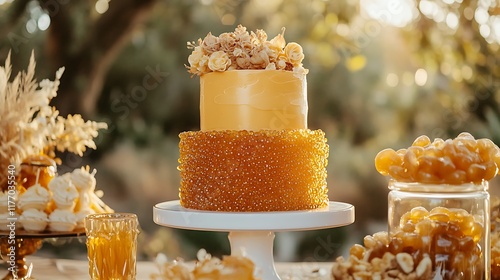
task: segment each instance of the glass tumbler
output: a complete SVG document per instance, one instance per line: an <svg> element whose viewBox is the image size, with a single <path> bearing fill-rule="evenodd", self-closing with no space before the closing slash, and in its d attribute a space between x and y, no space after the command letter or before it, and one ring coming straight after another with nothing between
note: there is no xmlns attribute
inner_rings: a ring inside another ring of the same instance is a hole
<svg viewBox="0 0 500 280"><path fill-rule="evenodd" d="M426 279L465 279L476 280L490 279L490 221L489 216L490 199L488 191L488 183L455 185L410 183L392 181L388 184L390 190L388 198L389 206L388 217L390 242L388 247L395 253L403 252L408 253L413 257L413 264L416 270L420 267L428 267L430 271L422 272ZM419 263L431 263L432 265L423 266Z"/></svg>
<svg viewBox="0 0 500 280"><path fill-rule="evenodd" d="M85 226L87 237L87 246L89 265L89 273L92 280L132 280L136 279L136 257L138 229L138 220L136 214L124 213L105 213L103 214L92 214L87 216L85 220Z"/></svg>

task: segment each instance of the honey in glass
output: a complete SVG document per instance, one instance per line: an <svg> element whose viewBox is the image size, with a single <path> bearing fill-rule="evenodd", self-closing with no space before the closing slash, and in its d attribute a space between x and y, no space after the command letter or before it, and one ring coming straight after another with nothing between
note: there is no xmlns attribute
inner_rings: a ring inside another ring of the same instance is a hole
<svg viewBox="0 0 500 280"><path fill-rule="evenodd" d="M138 222L136 214L124 213L105 213L103 214L92 214L87 216L85 220L85 225L87 237L87 245L89 265L89 273L92 280L132 280L136 279L136 256L138 228Z"/></svg>

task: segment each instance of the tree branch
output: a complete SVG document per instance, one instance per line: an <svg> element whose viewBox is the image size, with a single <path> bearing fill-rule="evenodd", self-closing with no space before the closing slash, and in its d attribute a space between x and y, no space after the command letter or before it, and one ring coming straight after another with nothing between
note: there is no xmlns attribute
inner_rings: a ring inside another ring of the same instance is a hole
<svg viewBox="0 0 500 280"><path fill-rule="evenodd" d="M122 40L126 40L129 36L123 36L130 33L137 24L142 22L152 6L155 0L122 0L118 3L111 2L110 5L109 10L98 19L92 29L85 43L81 47L81 51L84 52L92 48L100 50L106 50L111 48Z"/></svg>
<svg viewBox="0 0 500 280"><path fill-rule="evenodd" d="M156 0L122 0L119 2L111 2L110 9L98 19L87 34L85 39L74 54L64 61L66 71L61 80L60 94L55 100L56 107L58 103L62 115L70 113L80 113L85 116L91 116L102 89L106 73L120 51L129 41L134 29L145 20L146 16L151 9Z"/></svg>
<svg viewBox="0 0 500 280"><path fill-rule="evenodd" d="M63 62L67 60L69 56L69 51L71 48L71 42L73 42L73 32L72 27L73 25L70 16L70 12L68 8L68 4L62 4L57 1L49 0L39 0L41 7L49 14L51 21L50 29L48 30L47 47L47 53L56 69L63 66Z"/></svg>

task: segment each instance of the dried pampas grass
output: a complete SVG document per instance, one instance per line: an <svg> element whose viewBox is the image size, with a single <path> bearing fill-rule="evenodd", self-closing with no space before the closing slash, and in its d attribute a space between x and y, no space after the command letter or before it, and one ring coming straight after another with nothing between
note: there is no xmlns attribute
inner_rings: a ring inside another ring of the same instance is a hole
<svg viewBox="0 0 500 280"><path fill-rule="evenodd" d="M32 52L27 70L19 73L11 80L12 69L9 52L4 68L0 66L0 170L7 170L9 165L18 166L27 156L43 153L53 156L55 151L68 151L82 156L87 147L97 149L93 140L98 134L98 130L108 128L106 123L90 121L84 121L80 115L69 115L65 118L60 116L56 108L49 105L50 101L57 95L57 91L64 68L60 68L56 73L54 82L46 79L37 84L35 77L35 58ZM1 172L0 177L0 189L7 183L7 172Z"/></svg>

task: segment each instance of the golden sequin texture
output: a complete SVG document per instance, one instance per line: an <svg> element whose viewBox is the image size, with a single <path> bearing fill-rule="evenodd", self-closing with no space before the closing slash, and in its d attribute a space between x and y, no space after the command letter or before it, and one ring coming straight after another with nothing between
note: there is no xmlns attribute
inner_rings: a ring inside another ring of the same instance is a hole
<svg viewBox="0 0 500 280"><path fill-rule="evenodd" d="M241 130L184 132L180 134L180 151L179 168L181 177L180 198L181 205L187 208L201 210L239 212L283 211L315 209L327 206L328 202L326 179L326 169L328 153L328 147L324 133L320 130L299 129L297 130L272 130L250 131Z"/></svg>

